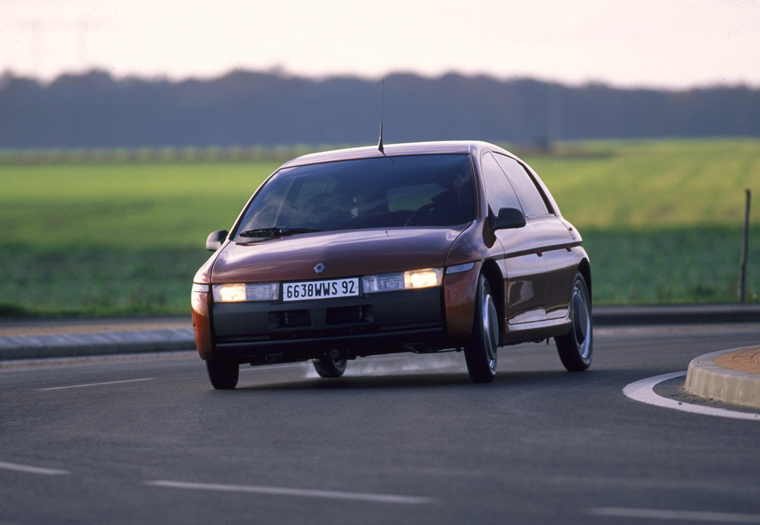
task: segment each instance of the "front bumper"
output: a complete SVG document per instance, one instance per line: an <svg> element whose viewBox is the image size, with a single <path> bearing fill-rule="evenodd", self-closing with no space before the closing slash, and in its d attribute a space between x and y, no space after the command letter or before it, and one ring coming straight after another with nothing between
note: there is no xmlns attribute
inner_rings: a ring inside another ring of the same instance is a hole
<svg viewBox="0 0 760 525"><path fill-rule="evenodd" d="M214 350L207 356L198 347L202 358L227 357L254 364L299 361L321 356L335 347L349 358L361 356L440 347L445 342L445 334L442 287L370 294L358 297L290 302L251 302L210 304L210 342Z"/></svg>

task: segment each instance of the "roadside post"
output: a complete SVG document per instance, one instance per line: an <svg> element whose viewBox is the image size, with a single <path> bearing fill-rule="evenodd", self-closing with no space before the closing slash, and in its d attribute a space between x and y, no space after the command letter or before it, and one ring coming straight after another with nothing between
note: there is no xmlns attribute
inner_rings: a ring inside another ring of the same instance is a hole
<svg viewBox="0 0 760 525"><path fill-rule="evenodd" d="M740 262L739 283L738 282L739 290L739 303L745 303L746 281L746 271L748 255L749 229L750 210L751 198L751 190L746 188L746 200L743 233L742 249Z"/></svg>

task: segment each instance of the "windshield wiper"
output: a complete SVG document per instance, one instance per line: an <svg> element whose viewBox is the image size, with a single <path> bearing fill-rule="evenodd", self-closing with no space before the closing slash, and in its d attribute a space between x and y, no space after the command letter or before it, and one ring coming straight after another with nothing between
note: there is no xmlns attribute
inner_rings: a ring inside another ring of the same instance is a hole
<svg viewBox="0 0 760 525"><path fill-rule="evenodd" d="M319 232L319 229L301 228L292 228L285 226L281 227L261 228L243 231L238 235L241 237L270 237Z"/></svg>

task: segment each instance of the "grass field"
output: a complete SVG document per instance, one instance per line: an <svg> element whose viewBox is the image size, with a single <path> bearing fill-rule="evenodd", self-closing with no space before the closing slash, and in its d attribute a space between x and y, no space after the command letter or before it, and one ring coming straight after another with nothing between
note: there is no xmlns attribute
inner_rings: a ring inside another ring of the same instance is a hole
<svg viewBox="0 0 760 525"><path fill-rule="evenodd" d="M525 159L542 177L558 201L563 214L580 228L649 230L676 227L741 227L744 215L745 189L751 189L754 196L760 199L760 140L723 140L718 140L614 142L593 142L567 146L568 154L563 156L561 147L556 156ZM752 213L753 224L760 224L760 213Z"/></svg>
<svg viewBox="0 0 760 525"><path fill-rule="evenodd" d="M209 255L203 247L209 231L229 227L254 189L279 164L275 162L163 162L87 163L0 165L0 266L5 273L0 285L0 315L107 315L188 312L189 285L196 269ZM596 304L721 302L735 301L746 187L752 190L755 202L760 194L760 140L671 140L667 141L591 142L561 144L553 155L525 157L547 183L561 207L563 215L579 227L592 260ZM760 202L753 208L748 275L748 300L759 301L760 283Z"/></svg>

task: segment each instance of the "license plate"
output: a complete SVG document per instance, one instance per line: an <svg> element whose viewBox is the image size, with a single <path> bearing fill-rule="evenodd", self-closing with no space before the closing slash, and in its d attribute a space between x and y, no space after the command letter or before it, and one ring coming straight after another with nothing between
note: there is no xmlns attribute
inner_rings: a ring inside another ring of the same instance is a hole
<svg viewBox="0 0 760 525"><path fill-rule="evenodd" d="M335 298L359 296L359 278L352 278L350 279L345 279L283 283L283 301L291 301Z"/></svg>

